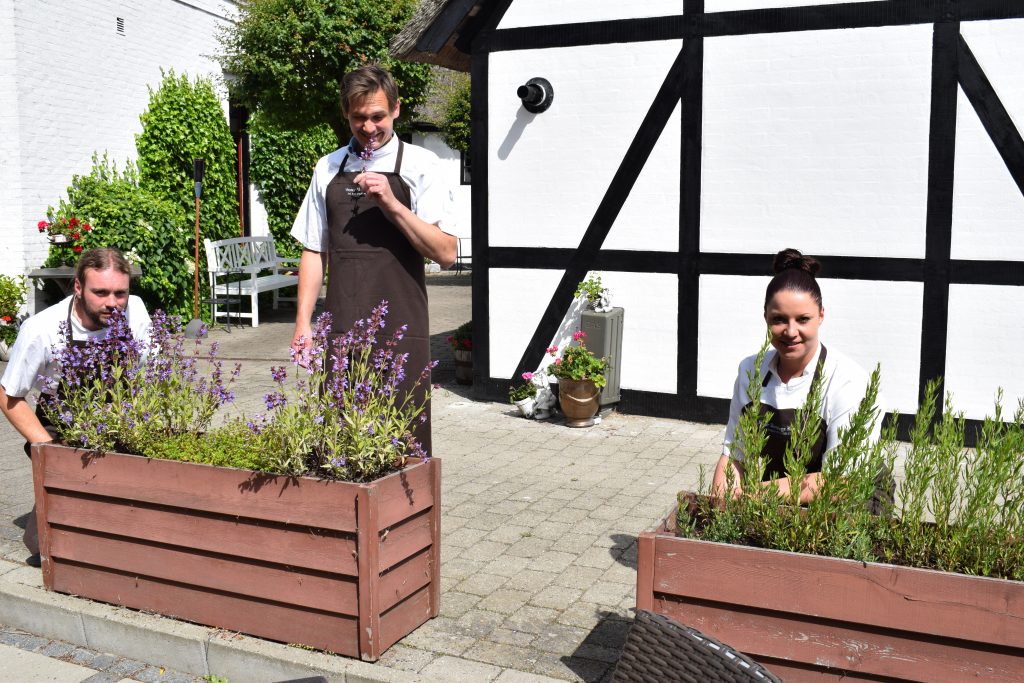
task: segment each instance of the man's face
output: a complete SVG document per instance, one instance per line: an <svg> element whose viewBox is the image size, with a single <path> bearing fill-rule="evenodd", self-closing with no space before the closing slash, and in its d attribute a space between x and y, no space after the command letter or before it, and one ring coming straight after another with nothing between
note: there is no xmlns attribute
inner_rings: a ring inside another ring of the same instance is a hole
<svg viewBox="0 0 1024 683"><path fill-rule="evenodd" d="M76 279L74 285L77 305L76 309L83 326L87 329L95 331L109 325L111 313L116 309L124 310L128 302L129 290L129 276L112 268L101 270L87 268L83 273L84 282Z"/></svg>
<svg viewBox="0 0 1024 683"><path fill-rule="evenodd" d="M372 149L376 149L390 140L393 133L394 123L399 114L400 106L398 102L392 111L389 107L387 98L383 90L378 89L371 95L350 104L346 116L353 134L360 146L365 148L370 142L371 137L376 139Z"/></svg>

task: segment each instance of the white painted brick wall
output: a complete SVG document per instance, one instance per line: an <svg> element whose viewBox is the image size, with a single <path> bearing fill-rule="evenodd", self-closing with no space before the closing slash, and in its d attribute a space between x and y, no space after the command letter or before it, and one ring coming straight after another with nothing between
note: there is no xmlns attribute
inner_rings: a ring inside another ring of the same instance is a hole
<svg viewBox="0 0 1024 683"><path fill-rule="evenodd" d="M73 175L89 173L93 152L108 152L120 167L135 156L134 136L141 130L139 117L148 104L148 87L158 87L162 69L195 76L219 76L221 70L209 56L217 52L216 31L235 11L233 2L206 0L151 0L145 3L128 3L118 0L35 0L31 2L1 1L0 30L14 34L0 49L0 65L14 68L0 68L0 93L14 92L14 97L0 97L0 126L3 133L1 158L13 153L18 161L1 172L14 177L4 185L4 221L0 228L5 243L17 249L1 266L9 272L24 272L38 266L46 256L46 243L35 227L49 205L57 205ZM117 34L117 17L124 19L124 35Z"/></svg>

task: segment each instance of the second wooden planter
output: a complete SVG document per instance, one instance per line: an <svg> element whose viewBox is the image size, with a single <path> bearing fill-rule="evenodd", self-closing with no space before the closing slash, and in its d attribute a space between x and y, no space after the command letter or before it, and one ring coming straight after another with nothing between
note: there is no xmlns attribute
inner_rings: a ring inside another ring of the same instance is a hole
<svg viewBox="0 0 1024 683"><path fill-rule="evenodd" d="M50 589L288 643L300 644L373 661L393 644L439 612L440 460L412 461L402 470L367 484L272 476L247 471L112 453L103 455L51 444L33 445L33 467L44 584Z"/></svg>
<svg viewBox="0 0 1024 683"><path fill-rule="evenodd" d="M654 532L640 533L638 545L637 607L660 613L706 633L752 657L788 683L806 681L917 681L935 683L985 679L1007 683L1024 681L1024 583L1005 580L700 541L676 537L674 508Z"/></svg>

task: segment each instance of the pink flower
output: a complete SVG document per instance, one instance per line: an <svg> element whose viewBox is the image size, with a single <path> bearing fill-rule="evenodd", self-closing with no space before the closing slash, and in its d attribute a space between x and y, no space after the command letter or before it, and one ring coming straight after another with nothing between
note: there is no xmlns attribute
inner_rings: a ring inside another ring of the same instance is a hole
<svg viewBox="0 0 1024 683"><path fill-rule="evenodd" d="M546 349L546 353L554 355L558 350L558 346L552 346Z"/></svg>
<svg viewBox="0 0 1024 683"><path fill-rule="evenodd" d="M575 341L579 341L586 337L586 333L581 330L579 331L578 331L573 334L573 338Z"/></svg>
<svg viewBox="0 0 1024 683"><path fill-rule="evenodd" d="M554 362L555 365L560 365L562 362L562 358L557 358Z"/></svg>
<svg viewBox="0 0 1024 683"><path fill-rule="evenodd" d="M533 376L533 372L525 372L521 374L523 379L528 381L532 380Z"/></svg>
<svg viewBox="0 0 1024 683"><path fill-rule="evenodd" d="M39 232L43 232L44 231L48 228L49 224L47 221L44 220L39 222L37 225Z"/></svg>

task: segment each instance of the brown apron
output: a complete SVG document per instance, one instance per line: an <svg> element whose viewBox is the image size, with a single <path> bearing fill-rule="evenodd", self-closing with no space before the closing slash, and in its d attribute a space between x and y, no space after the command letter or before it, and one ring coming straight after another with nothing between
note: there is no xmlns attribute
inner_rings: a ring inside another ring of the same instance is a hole
<svg viewBox="0 0 1024 683"><path fill-rule="evenodd" d="M768 459L763 480L764 481L787 476L784 463L786 447L790 439L792 427L796 414L796 409L780 409L761 402L761 411L769 411L771 418L766 427L767 440L761 454ZM822 459L827 443L827 426L819 415L820 430L818 440L812 445L810 461L806 465L806 473L821 472ZM811 383L819 381L827 354L827 349L823 345ZM771 377L769 370L762 383L762 388L766 387ZM752 403L748 403L744 408L744 412L751 408Z"/></svg>
<svg viewBox="0 0 1024 683"><path fill-rule="evenodd" d="M399 389L409 392L430 360L429 325L423 259L402 233L371 200L365 197L353 180L360 172L347 172L345 168L348 159L346 155L339 172L327 186L326 204L329 239L326 309L332 316L332 332L339 335L347 332L357 320L368 318L373 308L383 300L389 301L386 325L382 334L388 337L403 324L409 327L396 352L410 354L405 367L406 377ZM404 143L399 139L394 172L380 174L387 177L392 192L404 206L411 208L411 191L400 175ZM417 423L413 433L427 454L431 453L429 405L428 401L424 411L426 423ZM416 402L423 402L430 383L429 375L416 391Z"/></svg>

